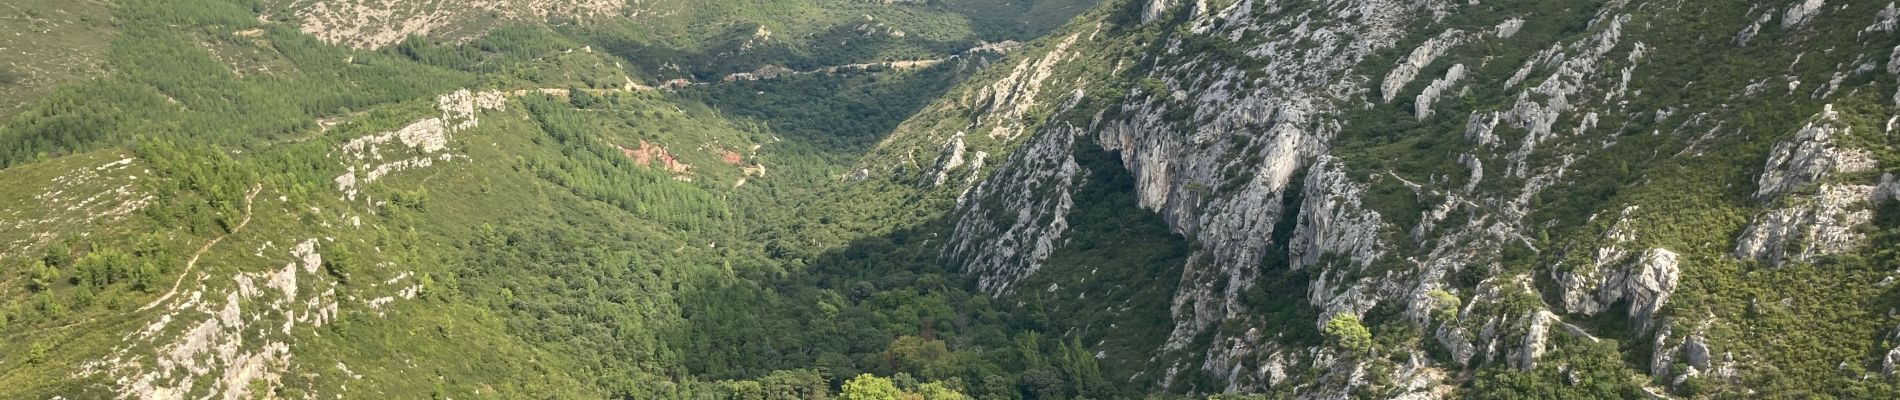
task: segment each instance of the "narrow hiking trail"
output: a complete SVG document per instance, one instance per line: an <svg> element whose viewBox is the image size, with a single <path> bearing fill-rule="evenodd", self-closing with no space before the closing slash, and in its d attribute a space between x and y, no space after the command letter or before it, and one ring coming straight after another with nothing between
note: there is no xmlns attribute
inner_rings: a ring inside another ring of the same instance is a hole
<svg viewBox="0 0 1900 400"><path fill-rule="evenodd" d="M146 311L159 305L173 297L186 277L190 275L201 256L214 246L226 238L241 231L252 220L253 199L262 191L262 183L255 185L246 195L245 199L243 216L237 225L229 232L212 239L204 244L189 257L184 269L169 290L163 295L138 309L138 311Z"/></svg>

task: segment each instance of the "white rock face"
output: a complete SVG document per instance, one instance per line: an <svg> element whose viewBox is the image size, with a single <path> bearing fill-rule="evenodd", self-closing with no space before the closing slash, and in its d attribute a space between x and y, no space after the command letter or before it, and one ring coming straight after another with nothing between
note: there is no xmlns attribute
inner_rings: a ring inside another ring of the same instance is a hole
<svg viewBox="0 0 1900 400"><path fill-rule="evenodd" d="M1647 252L1631 274L1622 278L1623 288L1619 290L1608 284L1598 297L1613 302L1619 297L1627 296L1630 301L1629 317L1637 321L1639 332L1645 332L1653 327L1653 318L1677 287L1680 271L1678 264L1679 257L1675 252L1658 248Z"/></svg>
<svg viewBox="0 0 1900 400"><path fill-rule="evenodd" d="M1799 131L1792 140L1779 143L1771 150L1758 181L1755 199L1759 201L1768 201L1783 194L1820 181L1827 175L1838 172L1859 172L1870 168L1874 165L1871 156L1860 150L1840 148L1835 142L1837 136L1845 133L1846 128L1840 126L1839 116L1829 104Z"/></svg>
<svg viewBox="0 0 1900 400"><path fill-rule="evenodd" d="M1877 185L1826 183L1834 175L1869 171L1877 165L1868 151L1844 147L1836 142L1837 137L1848 133L1848 128L1842 127L1838 115L1830 104L1806 124L1792 139L1777 144L1770 152L1758 181L1755 199L1765 203L1778 202L1784 206L1763 213L1744 229L1732 253L1734 257L1777 265L1785 261L1814 262L1820 257L1859 248L1865 241L1865 235L1858 227L1872 220L1874 206L1900 185L1892 181L1890 173ZM1812 194L1795 194L1818 183Z"/></svg>
<svg viewBox="0 0 1900 400"><path fill-rule="evenodd" d="M1336 116L1378 89L1381 96L1395 96L1437 58L1463 41L1514 35L1523 22L1504 21L1480 34L1443 31L1396 64L1395 70L1369 80L1351 73L1365 56L1396 44L1405 24L1446 11L1449 3L1358 1L1332 4L1295 18L1257 16L1260 4L1241 4L1192 20L1196 33L1219 38L1239 38L1245 31L1288 32L1247 43L1248 66L1226 66L1223 60L1202 58L1180 65L1161 65L1150 76L1164 83L1167 93L1134 92L1117 117L1091 126L1103 148L1121 153L1123 164L1135 177L1138 203L1160 214L1173 230L1193 239L1200 247L1184 270L1170 308L1175 327L1161 351L1178 351L1214 327L1255 316L1238 300L1260 273L1259 261L1268 250L1273 227L1284 218L1297 218L1294 236L1286 244L1297 267L1313 269L1307 302L1330 315L1343 312L1361 313L1380 303L1398 304L1409 320L1425 321L1433 308L1429 293L1446 287L1446 279L1464 268L1483 268L1505 244L1524 241L1519 225L1536 193L1560 180L1568 160L1532 169L1528 149L1557 134L1554 124L1571 110L1569 97L1605 90L1585 88L1601 75L1598 66L1615 53L1626 16L1609 7L1591 23L1604 28L1581 40L1555 45L1527 63L1510 86L1533 76L1548 76L1525 90L1516 110L1471 115L1465 134L1486 149L1502 144L1495 129L1501 124L1538 131L1512 163L1512 172L1528 181L1521 192L1499 199L1465 199L1434 189L1440 182L1414 183L1395 173L1355 176L1326 154L1328 142L1341 130ZM1217 333L1199 365L1171 365L1159 378L1165 386L1183 369L1196 368L1225 378L1232 390L1260 389L1277 381L1266 369L1249 369L1246 365L1273 365L1269 359L1304 359L1329 372L1326 385L1303 392L1321 398L1366 384L1364 367L1243 335ZM1413 237L1432 236L1429 253L1410 256L1395 271L1363 272L1372 261L1388 257L1384 234L1396 228L1364 204L1365 178L1401 183L1436 203ZM1472 337L1465 328L1455 326L1439 331L1438 341L1463 359L1525 354L1520 334L1505 335L1493 328ZM1455 66L1421 92L1427 105L1450 93L1473 70ZM1304 170L1299 215L1288 215L1283 208L1295 175ZM1500 283L1484 301L1499 302L1506 292L1532 290L1527 276L1516 284ZM1522 313L1495 324L1522 333L1531 321ZM1191 116L1168 120L1184 103L1193 105ZM1473 155L1467 165L1480 170L1487 152ZM1479 201L1502 205L1507 214L1495 215ZM1403 377L1409 387L1415 378L1431 382L1431 373ZM1464 220L1447 220L1454 213L1467 214Z"/></svg>
<svg viewBox="0 0 1900 400"><path fill-rule="evenodd" d="M1888 351L1883 358L1882 367L1882 373L1889 377L1893 377L1900 373L1900 345L1897 345ZM1887 335L1887 340L1900 340L1900 327L1896 327L1892 332Z"/></svg>
<svg viewBox="0 0 1900 400"><path fill-rule="evenodd" d="M1252 285L1267 250L1271 230L1282 217L1283 200L1297 173L1311 163L1340 126L1319 116L1334 114L1344 100L1370 93L1362 80L1348 77L1354 65L1378 49L1393 46L1402 31L1395 28L1426 6L1412 2L1355 1L1335 4L1296 18L1266 18L1256 15L1259 5L1240 5L1197 16L1193 26L1207 26L1206 36L1234 37L1244 30L1290 30L1296 34L1268 36L1244 49L1251 65L1226 65L1214 60L1178 65L1167 65L1152 74L1171 90L1186 91L1179 101L1155 95L1136 96L1122 106L1121 116L1093 127L1103 148L1121 153L1123 164L1134 176L1140 205L1159 213L1173 230L1193 239L1202 246L1185 268L1170 309L1176 324L1164 349L1180 350L1197 336L1225 320L1250 315L1238 296ZM1197 367L1219 375L1234 375L1244 359L1276 353L1272 345L1226 346ZM1266 377L1249 373L1235 375L1241 388L1263 386ZM1196 111L1185 121L1169 121L1165 116L1186 102ZM1344 296L1341 302L1354 303L1358 297ZM1215 343L1234 343L1227 338L1217 338Z"/></svg>
<svg viewBox="0 0 1900 400"><path fill-rule="evenodd" d="M1732 41L1739 46L1747 46L1755 36L1759 34L1762 26L1775 18L1776 14L1771 11L1762 13L1749 25L1735 35Z"/></svg>
<svg viewBox="0 0 1900 400"><path fill-rule="evenodd" d="M142 329L126 335L110 356L83 365L79 376L104 375L119 398L156 399L218 398L231 400L261 397L284 387L283 377L291 372L299 346L297 339L338 319L341 304L363 301L353 296L338 296L338 282L319 270L323 262L318 238L301 241L290 250L284 266L215 277L202 273L195 290L162 302ZM410 300L421 287L406 271L378 285L372 283L355 288L359 295L389 292ZM310 369L314 378L327 369ZM252 392L258 388L264 389L266 394ZM308 392L316 388L298 387Z"/></svg>
<svg viewBox="0 0 1900 400"><path fill-rule="evenodd" d="M1717 356L1705 337L1707 321L1690 322L1694 327L1688 336L1676 335L1671 326L1664 325L1658 328L1653 344L1654 348L1660 350L1653 352L1649 370L1651 375L1677 386L1681 385L1687 378L1707 375L1712 379L1732 380L1738 378L1734 353L1728 352ZM1687 366L1679 374L1675 373L1678 362Z"/></svg>
<svg viewBox="0 0 1900 400"><path fill-rule="evenodd" d="M1526 323L1529 327L1524 339L1522 348L1508 360L1513 367L1519 370L1528 370L1534 368L1536 360L1546 351L1546 344L1551 323L1559 319L1556 315L1548 311L1541 311L1524 316Z"/></svg>
<svg viewBox="0 0 1900 400"><path fill-rule="evenodd" d="M1324 254L1344 255L1361 267L1383 255L1379 234L1383 223L1381 214L1364 207L1360 202L1364 188L1347 177L1340 165L1329 157L1323 156L1309 173L1302 196L1303 205L1295 235L1289 244L1290 255L1296 267L1317 265Z"/></svg>
<svg viewBox="0 0 1900 400"><path fill-rule="evenodd" d="M932 173L932 186L942 186L949 178L950 173L965 163L965 145L963 139L963 134L959 132L946 142L942 151L943 153Z"/></svg>
<svg viewBox="0 0 1900 400"><path fill-rule="evenodd" d="M1435 80L1429 85L1415 98L1414 107L1418 120L1424 120L1430 118L1433 114L1432 105L1440 96L1454 88L1456 84L1463 80L1466 72L1464 64L1454 64L1446 73L1444 77Z"/></svg>
<svg viewBox="0 0 1900 400"><path fill-rule="evenodd" d="M1144 24L1152 22L1161 17L1170 8L1174 6L1175 0L1147 0L1147 3L1143 6L1141 16L1141 22Z"/></svg>
<svg viewBox="0 0 1900 400"><path fill-rule="evenodd" d="M1733 255L1740 259L1756 260L1774 265L1785 261L1812 262L1823 256L1841 253L1865 245L1866 236L1858 230L1860 225L1870 222L1873 217L1872 205L1877 200L1875 187L1864 185L1837 185L1827 184L1811 197L1793 199L1801 204L1766 212L1749 225L1738 239Z"/></svg>
<svg viewBox="0 0 1900 400"><path fill-rule="evenodd" d="M1019 63L1007 77L980 89L976 94L975 104L980 104L978 124L986 124L995 127L987 135L993 139L1014 140L1024 133L1024 117L1031 107L1037 105L1043 88L1058 66L1073 56L1068 50L1080 36L1071 35L1059 43L1051 50L1038 59Z"/></svg>
<svg viewBox="0 0 1900 400"><path fill-rule="evenodd" d="M378 180L390 173L430 166L439 161L448 161L454 157L449 154L436 154L446 150L450 134L479 126L478 111L499 110L505 106L506 98L501 92L487 91L476 93L463 89L437 97L437 109L441 112L439 116L420 119L395 131L355 138L342 145L340 160L349 172L333 179L346 200L354 200L361 186ZM403 154L386 146L392 142L397 142L406 148L422 154L398 160L385 161L385 152L394 157Z"/></svg>
<svg viewBox="0 0 1900 400"><path fill-rule="evenodd" d="M1824 5L1824 0L1806 0L1789 7L1784 13L1782 17L1782 28L1788 28L1803 24L1815 15Z"/></svg>
<svg viewBox="0 0 1900 400"><path fill-rule="evenodd" d="M1556 123L1574 108L1571 97L1579 95L1589 86L1591 81L1601 76L1601 66L1621 40L1624 25L1629 19L1629 14L1615 15L1601 14L1596 23L1607 24L1602 30L1588 38L1564 46L1548 48L1529 59L1506 83L1507 87L1516 86L1530 78L1532 72L1542 68L1554 67L1556 71L1536 85L1520 93L1513 107L1501 115L1502 121L1514 127L1528 130L1518 149L1510 154L1505 174L1515 177L1526 177L1529 172L1528 159L1542 144L1554 138Z"/></svg>
<svg viewBox="0 0 1900 400"><path fill-rule="evenodd" d="M1886 32L1894 32L1900 25L1900 9L1896 9L1895 3L1888 3L1885 8L1875 14L1875 22L1871 25L1863 29L1859 34L1863 36Z"/></svg>
<svg viewBox="0 0 1900 400"><path fill-rule="evenodd" d="M1883 374L1891 377L1896 375L1896 371L1900 369L1900 347L1896 347L1887 352L1883 359Z"/></svg>
<svg viewBox="0 0 1900 400"><path fill-rule="evenodd" d="M1518 31L1522 29L1525 23L1523 19L1514 17L1498 24L1495 28L1493 33L1496 37L1507 39L1515 36Z"/></svg>
<svg viewBox="0 0 1900 400"><path fill-rule="evenodd" d="M959 218L944 254L946 260L958 264L979 277L979 287L988 293L999 294L1009 291L1015 282L1034 273L1055 248L1068 228L1067 214L1074 205L1072 191L1082 178L1081 168L1073 158L1076 132L1060 129L1039 135L1014 153L995 173L969 191L966 195L978 199L993 199L997 201L962 201L956 212Z"/></svg>
<svg viewBox="0 0 1900 400"><path fill-rule="evenodd" d="M1900 46L1896 46L1891 53L1887 66L1887 71L1891 74L1896 75L1900 75ZM1895 106L1900 106L1900 89L1896 89L1896 93L1892 96ZM1892 122L1890 119L1889 127L1888 131L1892 132Z"/></svg>
<svg viewBox="0 0 1900 400"><path fill-rule="evenodd" d="M1297 394L1311 398L1342 397L1372 380L1366 366L1327 348L1285 348L1241 297L1263 273L1262 258L1284 246L1290 266L1310 276L1305 303L1327 316L1393 306L1457 364L1534 367L1560 334L1596 341L1584 328L1565 323L1559 315L1627 313L1636 331L1607 333L1617 339L1654 343L1655 356L1685 361L1703 376L1734 376L1733 355L1718 354L1724 338L1664 320L1684 272L1702 259L1662 247L1645 231L1659 229L1640 208L1590 210L1617 221L1598 238L1542 238L1552 221L1531 216L1551 201L1545 189L1571 187L1595 172L1572 168L1636 137L1673 135L1654 157L1699 157L1703 141L1732 134L1737 125L1728 111L1643 103L1656 88L1649 58L1674 45L1652 46L1656 21L1631 17L1670 8L1640 1L1605 3L1582 33L1544 44L1505 78L1494 74L1496 58L1463 58L1467 46L1518 46L1525 21L1514 17L1473 26L1438 26L1471 2L1338 1L1284 14L1283 3L1242 0L1209 15L1187 15L1194 39L1228 42L1247 56L1183 54L1181 43L1165 43L1167 62L1144 72L1145 83L1083 130L1105 149L1118 152L1134 178L1138 203L1199 246L1184 267L1169 308L1174 330L1158 352L1171 355L1206 343L1205 353L1184 355L1195 362L1161 366L1143 377L1168 385L1194 368L1222 379L1230 391L1248 391L1300 381ZM1746 254L1807 254L1806 246L1771 244L1815 241L1818 251L1845 251L1858 243L1838 228L1856 225L1868 199L1900 197L1900 183L1834 182L1835 173L1871 169L1871 156L1834 144L1848 127L1823 114L1772 153L1757 184L1764 203L1805 207L1784 217L1764 212L1760 248L1791 247ZM1431 118L1462 90L1477 94L1502 89L1505 101L1469 111L1463 132L1447 132L1459 170L1419 172L1378 164L1362 165L1342 140L1345 111L1385 107L1405 96L1420 119ZM1743 44L1778 18L1806 32L1819 12L1837 9L1810 0L1793 8L1769 4L1738 18L1760 19L1735 40ZM957 261L1006 280L1021 276L989 260L1035 253L1037 241L986 242L967 238L960 241L1013 248ZM1540 259L1580 259L1579 265L1543 266L1532 272L1502 273L1513 251L1536 253ZM1776 95L1780 87L1798 79L1778 72L1750 78L1746 96ZM1442 378L1410 373L1390 375L1385 387L1409 387ZM1385 215L1394 199L1417 200L1417 215ZM1876 72L1886 49L1844 66ZM1853 93L1854 79L1843 79L1813 93ZM1047 199L1008 208L1047 216ZM1465 302L1455 313L1436 307L1445 292ZM1001 227L958 233L975 238L1008 236ZM1373 62L1391 69L1364 71L1370 54L1398 54ZM1298 367L1319 372L1318 380L1295 379ZM1275 237L1274 225L1294 224L1291 237ZM1521 307L1523 299L1542 296L1556 303ZM1825 197L1782 201L1784 196L1815 191ZM1383 395L1428 398L1433 396L1397 389ZM1181 1L1148 1L1141 6L1180 6ZM1402 38L1421 43L1415 48L1395 48ZM970 194L1033 193L1027 188ZM973 215L1009 213L961 212L960 227ZM1888 67L1900 75L1900 49ZM1027 180L1021 174L983 184ZM1381 355L1402 360L1407 348ZM1548 275L1558 286L1533 285ZM1063 130L1043 127L1032 138ZM1521 306L1502 313L1497 306L1512 303Z"/></svg>
<svg viewBox="0 0 1900 400"><path fill-rule="evenodd" d="M1469 117L1465 131L1465 138L1474 142L1479 146L1494 147L1501 141L1495 133L1495 129L1501 121L1501 114L1494 112L1489 113L1475 112Z"/></svg>
<svg viewBox="0 0 1900 400"><path fill-rule="evenodd" d="M1565 308L1572 313L1592 315L1605 311L1612 304L1625 299L1629 300L1628 314L1636 324L1636 334L1646 333L1655 326L1654 316L1661 309L1675 289L1680 275L1678 254L1667 249L1651 248L1632 260L1622 246L1635 240L1629 218L1632 210L1624 210L1624 216L1607 234L1610 244L1598 249L1592 265L1574 267L1578 270L1556 274L1562 290Z"/></svg>
<svg viewBox="0 0 1900 400"><path fill-rule="evenodd" d="M1625 247L1636 239L1636 230L1633 216L1640 208L1632 206L1622 210L1617 221L1604 233L1605 243L1594 250L1590 265L1575 267L1572 271L1556 273L1555 277L1563 287L1563 308L1569 312L1590 315L1594 315L1603 311L1610 303L1596 298L1597 289L1603 286L1609 271L1617 268L1628 259L1631 253Z"/></svg>
<svg viewBox="0 0 1900 400"><path fill-rule="evenodd" d="M1418 75L1422 69L1431 64L1435 59L1459 44L1463 43L1464 32L1455 29L1446 31L1422 44L1403 59L1387 74L1379 89L1384 101L1389 102L1398 96L1398 92Z"/></svg>

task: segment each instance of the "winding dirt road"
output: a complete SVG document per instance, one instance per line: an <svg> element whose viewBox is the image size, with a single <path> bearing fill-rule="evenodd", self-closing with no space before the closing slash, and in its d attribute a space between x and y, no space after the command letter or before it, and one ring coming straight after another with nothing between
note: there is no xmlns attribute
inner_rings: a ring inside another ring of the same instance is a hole
<svg viewBox="0 0 1900 400"><path fill-rule="evenodd" d="M243 215L238 224L229 232L212 239L204 244L189 257L184 269L169 290L163 295L138 309L138 311L145 311L158 306L174 296L185 278L190 275L202 255L225 238L242 230L252 220L252 209L253 199L262 191L261 183L256 185L246 194Z"/></svg>

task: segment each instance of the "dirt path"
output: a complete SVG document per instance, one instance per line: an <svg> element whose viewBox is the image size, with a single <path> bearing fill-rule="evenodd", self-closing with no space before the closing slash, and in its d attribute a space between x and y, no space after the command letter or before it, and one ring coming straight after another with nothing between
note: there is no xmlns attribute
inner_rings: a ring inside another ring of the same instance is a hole
<svg viewBox="0 0 1900 400"><path fill-rule="evenodd" d="M212 239L204 244L189 257L184 269L169 290L163 295L138 309L138 311L146 311L159 305L173 297L184 280L192 271L203 254L227 237L242 230L252 220L252 206L254 197L262 191L261 183L254 186L245 197L244 212L240 221L230 232Z"/></svg>

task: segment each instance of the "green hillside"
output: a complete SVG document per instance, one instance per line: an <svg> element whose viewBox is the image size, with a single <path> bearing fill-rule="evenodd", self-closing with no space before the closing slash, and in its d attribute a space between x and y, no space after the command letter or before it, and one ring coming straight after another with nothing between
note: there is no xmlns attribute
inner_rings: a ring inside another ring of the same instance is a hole
<svg viewBox="0 0 1900 400"><path fill-rule="evenodd" d="M502 0L385 2L352 0L29 1L0 7L0 273L0 398L131 398L1104 399L1133 398L1890 398L1900 394L1900 297L1891 284L1900 272L1900 10L1877 1L1579 1L927 0Z"/></svg>

